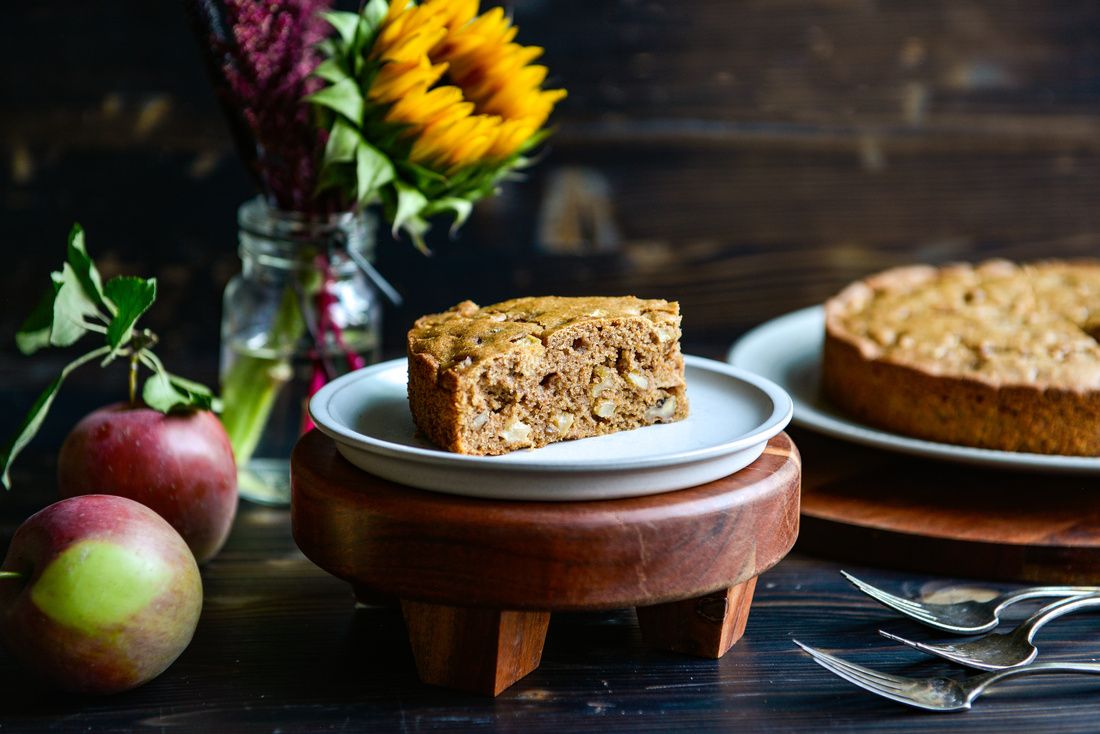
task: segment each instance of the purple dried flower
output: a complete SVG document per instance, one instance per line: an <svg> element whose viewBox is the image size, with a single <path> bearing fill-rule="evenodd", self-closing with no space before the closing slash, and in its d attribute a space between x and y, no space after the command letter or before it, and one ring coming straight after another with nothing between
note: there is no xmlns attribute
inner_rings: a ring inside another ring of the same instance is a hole
<svg viewBox="0 0 1100 734"><path fill-rule="evenodd" d="M322 83L310 75L323 58L314 46L328 35L329 25L318 14L330 8L332 0L192 0L192 11L206 46L218 89L244 156L270 203L280 209L305 212L332 210L334 201L314 199L320 154L324 144L323 133L312 123L310 107L301 101Z"/></svg>

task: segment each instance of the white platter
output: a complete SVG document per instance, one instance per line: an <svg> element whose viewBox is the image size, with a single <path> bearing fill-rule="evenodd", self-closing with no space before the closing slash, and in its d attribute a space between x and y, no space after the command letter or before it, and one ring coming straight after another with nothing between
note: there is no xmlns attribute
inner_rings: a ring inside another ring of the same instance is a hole
<svg viewBox="0 0 1100 734"><path fill-rule="evenodd" d="M820 388L820 369L824 338L824 309L815 305L774 319L748 332L731 348L728 359L731 364L759 374L775 382L789 393L794 403L793 423L828 435L883 449L935 459L1003 469L1075 474L1100 474L1100 457L1086 457L1022 453L983 449L911 438L871 427L846 416L825 399Z"/></svg>
<svg viewBox="0 0 1100 734"><path fill-rule="evenodd" d="M758 459L769 439L782 431L791 418L792 403L784 391L771 382L721 362L685 356L690 414L686 420L597 437L565 442L493 457L460 455L438 449L416 432L407 404L407 365L404 359L382 363L338 378L317 392L310 402L310 413L319 430L333 438L341 454L354 465L380 477L414 487L465 496L500 499L550 501L597 500L648 495L700 485L731 474Z"/></svg>

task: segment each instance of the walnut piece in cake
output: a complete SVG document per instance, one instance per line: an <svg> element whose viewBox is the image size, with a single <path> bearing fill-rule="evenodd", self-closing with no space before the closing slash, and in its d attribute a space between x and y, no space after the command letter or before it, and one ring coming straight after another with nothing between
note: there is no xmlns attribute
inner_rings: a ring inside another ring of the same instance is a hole
<svg viewBox="0 0 1100 734"><path fill-rule="evenodd" d="M547 297L518 298L482 308L467 300L447 312L420 317L408 334L409 400L415 424L433 443L452 452L489 455L684 419L688 413L680 339L680 312L676 302L625 297Z"/></svg>

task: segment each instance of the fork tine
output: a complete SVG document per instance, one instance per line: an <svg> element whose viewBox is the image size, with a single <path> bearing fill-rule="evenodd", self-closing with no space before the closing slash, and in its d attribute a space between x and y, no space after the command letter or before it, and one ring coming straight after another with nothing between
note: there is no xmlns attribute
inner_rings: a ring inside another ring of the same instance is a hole
<svg viewBox="0 0 1100 734"><path fill-rule="evenodd" d="M899 702L911 705L916 705L914 699L897 685L887 686L881 681L867 677L860 672L875 672L847 662L848 668L838 665L846 662L796 641L794 641L807 652L816 663L830 672L856 686L873 693Z"/></svg>
<svg viewBox="0 0 1100 734"><path fill-rule="evenodd" d="M953 645L931 645L924 643L910 640L890 633L880 629L879 633L884 637L908 646L912 648L928 654L959 660L965 659L970 660L972 658L959 651L957 647Z"/></svg>
<svg viewBox="0 0 1100 734"><path fill-rule="evenodd" d="M880 629L879 634L884 637L896 642L906 645L915 649L923 649L920 643L898 636Z"/></svg>
<svg viewBox="0 0 1100 734"><path fill-rule="evenodd" d="M931 623L936 621L936 616L924 607L905 603L892 595L879 591L864 590L864 593L884 605L906 616L925 622Z"/></svg>
<svg viewBox="0 0 1100 734"><path fill-rule="evenodd" d="M902 607L906 610L925 612L923 605L917 602L894 595L859 579L856 577L842 570L841 574L861 591L870 596L883 603L896 608Z"/></svg>
<svg viewBox="0 0 1100 734"><path fill-rule="evenodd" d="M854 685L870 692L889 697L893 697L901 695L898 691L885 688L875 681L865 679L836 666L829 661L815 656L810 659L831 673Z"/></svg>
<svg viewBox="0 0 1100 734"><path fill-rule="evenodd" d="M877 589L861 589L865 593L886 606L891 608L907 616L927 622L935 622L936 618L933 614L921 606L912 603Z"/></svg>
<svg viewBox="0 0 1100 734"><path fill-rule="evenodd" d="M940 646L912 641L879 629L880 635L913 648L919 651L970 667L986 670L993 670L997 667L990 668L990 664L955 645L944 645Z"/></svg>
<svg viewBox="0 0 1100 734"><path fill-rule="evenodd" d="M912 682L907 679L902 678L861 666L795 641L805 651L818 662L838 674L842 671L853 677L863 681L898 693Z"/></svg>

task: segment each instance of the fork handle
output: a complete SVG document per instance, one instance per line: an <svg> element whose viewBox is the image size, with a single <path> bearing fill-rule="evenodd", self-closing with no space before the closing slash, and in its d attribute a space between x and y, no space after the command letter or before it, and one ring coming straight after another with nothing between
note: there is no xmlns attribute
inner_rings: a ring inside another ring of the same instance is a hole
<svg viewBox="0 0 1100 734"><path fill-rule="evenodd" d="M1039 598L1059 597L1064 598L1096 593L1100 593L1100 586L1039 586L1020 589L1002 594L997 599L998 603L997 608L998 612L1006 607L1022 601Z"/></svg>
<svg viewBox="0 0 1100 734"><path fill-rule="evenodd" d="M1079 673L1100 675L1100 664L1094 663L1070 663L1040 662L1013 668L981 674L964 681L972 687L971 700L990 686L1010 677L1043 674Z"/></svg>
<svg viewBox="0 0 1100 734"><path fill-rule="evenodd" d="M1030 643L1039 629L1049 622L1057 618L1076 611L1100 606L1100 592L1061 600L1044 606L1020 625L1016 634L1026 634L1026 638Z"/></svg>

